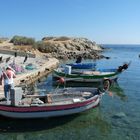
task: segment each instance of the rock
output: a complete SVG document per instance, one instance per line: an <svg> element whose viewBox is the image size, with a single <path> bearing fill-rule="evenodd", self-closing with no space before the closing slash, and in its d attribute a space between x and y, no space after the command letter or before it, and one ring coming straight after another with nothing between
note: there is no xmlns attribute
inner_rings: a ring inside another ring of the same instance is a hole
<svg viewBox="0 0 140 140"><path fill-rule="evenodd" d="M63 59L63 55L66 55L67 53L67 58L72 59L76 58L80 55L85 59L98 59L102 58L102 56L98 54L103 50L101 46L97 45L96 42L91 41L86 38L72 38L63 36L61 37L45 37L41 40L46 44L46 47L47 49L42 49L44 52L44 50L48 51L48 48L50 51L54 52L52 54L52 56L60 59Z"/></svg>
<svg viewBox="0 0 140 140"><path fill-rule="evenodd" d="M106 59L110 59L110 57L105 57Z"/></svg>
<svg viewBox="0 0 140 140"><path fill-rule="evenodd" d="M123 118L127 116L126 115L124 112L118 112L120 113L117 113L111 117L117 119L119 118Z"/></svg>

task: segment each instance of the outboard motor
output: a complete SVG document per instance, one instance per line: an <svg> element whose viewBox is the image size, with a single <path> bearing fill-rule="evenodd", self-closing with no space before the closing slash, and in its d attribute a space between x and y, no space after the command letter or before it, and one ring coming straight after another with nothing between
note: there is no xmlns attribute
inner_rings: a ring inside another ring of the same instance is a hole
<svg viewBox="0 0 140 140"><path fill-rule="evenodd" d="M124 67L122 68L126 70L128 68L128 64L124 64L122 67Z"/></svg>
<svg viewBox="0 0 140 140"><path fill-rule="evenodd" d="M117 70L118 72L122 72L123 68L122 66L119 66Z"/></svg>
<svg viewBox="0 0 140 140"><path fill-rule="evenodd" d="M125 63L124 65L118 67L117 71L119 72L123 72L122 71L127 69L130 63L129 64Z"/></svg>

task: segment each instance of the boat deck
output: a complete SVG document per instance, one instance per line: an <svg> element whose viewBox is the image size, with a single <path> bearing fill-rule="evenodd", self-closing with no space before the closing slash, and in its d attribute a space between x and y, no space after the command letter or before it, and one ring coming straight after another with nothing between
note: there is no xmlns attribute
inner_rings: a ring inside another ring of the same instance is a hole
<svg viewBox="0 0 140 140"><path fill-rule="evenodd" d="M84 100L88 100L86 99L92 96L90 95L93 93L88 92L90 93L85 92L85 94L80 94L82 95L78 94L76 95L68 94L68 93L60 95L61 94L54 94L56 95L51 94L44 96L40 96L28 95L20 101L18 107L22 107L37 106L46 106L61 105L71 104L86 101ZM4 99L0 101L0 105L12 106L11 105L11 101L7 101Z"/></svg>
<svg viewBox="0 0 140 140"><path fill-rule="evenodd" d="M111 70L109 71L105 70L107 71L103 71L97 70L98 71L92 70L73 70L72 69L71 74L77 74L90 75L104 75L113 74L117 71L115 70ZM58 68L57 71L60 72L65 73L65 69L63 68Z"/></svg>

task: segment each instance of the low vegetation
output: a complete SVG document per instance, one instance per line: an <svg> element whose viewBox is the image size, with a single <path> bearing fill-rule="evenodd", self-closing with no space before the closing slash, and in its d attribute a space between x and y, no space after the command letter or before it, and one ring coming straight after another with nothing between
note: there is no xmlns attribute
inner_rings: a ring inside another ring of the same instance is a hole
<svg viewBox="0 0 140 140"><path fill-rule="evenodd" d="M65 36L60 36L62 37L45 37L41 40L44 41L50 41L48 40L57 41L65 41L70 40L70 38Z"/></svg>
<svg viewBox="0 0 140 140"><path fill-rule="evenodd" d="M8 38L2 38L4 37L0 38L0 43L2 43L8 40Z"/></svg>
<svg viewBox="0 0 140 140"><path fill-rule="evenodd" d="M50 53L54 51L54 49L51 43L48 42L38 41L33 45L33 48L37 49L41 52L46 53Z"/></svg>
<svg viewBox="0 0 140 140"><path fill-rule="evenodd" d="M14 45L14 50L19 50L20 51L27 52L33 50L33 47L28 45L16 45L15 47Z"/></svg>
<svg viewBox="0 0 140 140"><path fill-rule="evenodd" d="M10 43L13 43L15 45L34 45L35 41L33 38L26 37L22 36L14 36L10 41Z"/></svg>

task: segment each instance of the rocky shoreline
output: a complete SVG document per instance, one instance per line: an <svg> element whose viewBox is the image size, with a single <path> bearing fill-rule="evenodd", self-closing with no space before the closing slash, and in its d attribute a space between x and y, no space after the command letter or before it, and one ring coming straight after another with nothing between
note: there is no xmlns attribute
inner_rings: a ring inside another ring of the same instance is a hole
<svg viewBox="0 0 140 140"><path fill-rule="evenodd" d="M5 43L0 43L1 56L3 56L3 60L5 61L4 57L11 57L10 61L6 64L9 64L13 62L13 60L15 52L17 52L16 60L16 64L18 64L18 66L23 65L21 66L26 65L22 62L25 56L25 54L30 54L31 52L32 56L28 55L28 60L25 64L32 63L37 66L37 70L33 71L26 71L25 73L19 74L15 80L16 86L18 86L31 83L35 81L36 79L41 77L45 74L49 73L53 68L57 67L58 63L59 63L58 59L64 60L71 59L76 59L80 56L84 59L95 59L108 58L100 54L105 49L93 42L85 38L78 38L58 37L44 37L41 42L41 46L27 45L16 45L13 43L9 43L9 41L3 42ZM4 87L0 86L0 94L3 95L3 88ZM5 65L5 62L3 62L3 65ZM36 42L35 45L37 44Z"/></svg>
<svg viewBox="0 0 140 140"><path fill-rule="evenodd" d="M80 56L84 59L98 59L107 58L105 56L101 55L98 54L100 53L96 51L92 51L80 52L68 51L70 52L60 52L54 53L56 52L51 53L51 56L56 58L59 59L66 60L71 59L75 59L79 57Z"/></svg>

